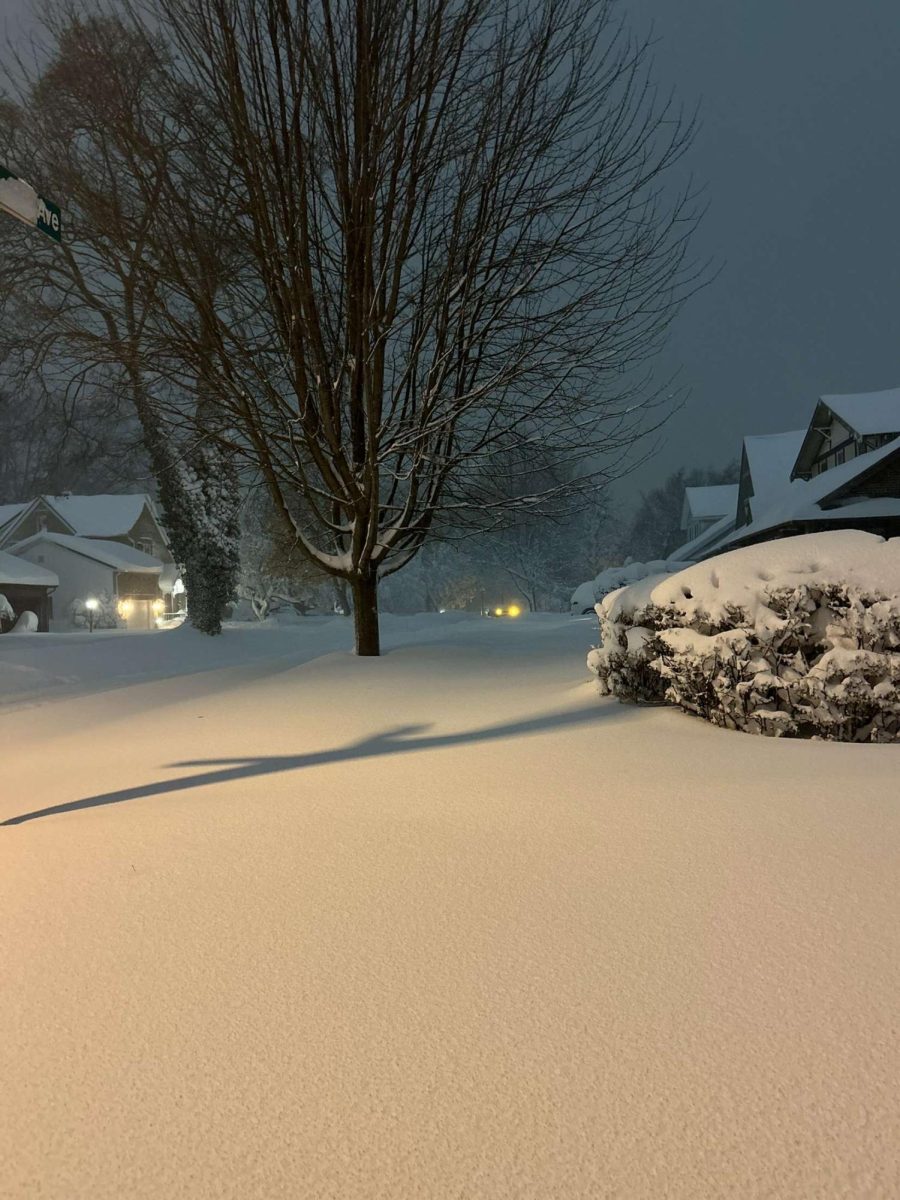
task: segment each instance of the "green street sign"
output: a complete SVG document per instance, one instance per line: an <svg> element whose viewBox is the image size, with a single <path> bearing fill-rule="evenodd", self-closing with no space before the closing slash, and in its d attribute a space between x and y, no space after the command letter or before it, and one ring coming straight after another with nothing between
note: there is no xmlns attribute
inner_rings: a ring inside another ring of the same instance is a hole
<svg viewBox="0 0 900 1200"><path fill-rule="evenodd" d="M4 211L15 218L32 227L37 229L56 242L61 243L62 224L60 208L54 203L42 197L25 181L20 179L0 163L0 211Z"/></svg>
<svg viewBox="0 0 900 1200"><path fill-rule="evenodd" d="M36 224L36 228L58 243L62 242L61 229L61 210L57 205L50 201L38 196L38 210Z"/></svg>

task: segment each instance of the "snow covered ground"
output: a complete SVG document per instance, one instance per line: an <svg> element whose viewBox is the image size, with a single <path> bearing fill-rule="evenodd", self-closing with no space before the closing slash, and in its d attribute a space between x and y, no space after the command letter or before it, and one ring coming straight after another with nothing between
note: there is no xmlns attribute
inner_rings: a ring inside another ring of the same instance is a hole
<svg viewBox="0 0 900 1200"><path fill-rule="evenodd" d="M632 709L598 697L583 668L595 621L532 617L518 622L436 617L388 621L382 660L353 659L347 621L318 620L293 628L231 629L214 641L185 630L157 634L0 638L0 822L0 1007L0 1194L5 1198L424 1198L895 1197L900 1194L897 909L900 747L770 740L723 732L671 709Z"/></svg>

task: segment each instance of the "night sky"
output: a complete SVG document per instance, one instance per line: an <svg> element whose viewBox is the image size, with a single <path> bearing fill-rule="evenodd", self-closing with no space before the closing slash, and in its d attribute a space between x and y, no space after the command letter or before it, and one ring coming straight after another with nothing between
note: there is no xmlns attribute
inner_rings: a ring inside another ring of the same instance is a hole
<svg viewBox="0 0 900 1200"><path fill-rule="evenodd" d="M801 426L808 420L815 397L822 392L865 391L900 385L900 10L893 0L620 0L638 32L654 23L657 39L655 76L665 88L673 87L689 107L700 101L702 126L689 160L693 173L706 187L710 209L694 244L699 257L711 257L723 268L716 282L690 303L673 330L665 365L678 366L692 396L667 426L660 454L631 477L623 492L651 486L677 465L718 465L738 454L741 436ZM20 31L24 0L5 0L5 31Z"/></svg>
<svg viewBox="0 0 900 1200"><path fill-rule="evenodd" d="M900 10L893 0L712 0L626 0L637 30L655 24L656 77L690 104L700 101L702 126L689 161L697 178L706 184L710 209L696 240L696 250L724 265L719 279L686 308L671 336L669 359L679 366L692 397L666 428L664 450L629 483L646 487L680 464L702 465L725 462L739 451L741 436L804 426L819 393L874 390L900 385Z"/></svg>

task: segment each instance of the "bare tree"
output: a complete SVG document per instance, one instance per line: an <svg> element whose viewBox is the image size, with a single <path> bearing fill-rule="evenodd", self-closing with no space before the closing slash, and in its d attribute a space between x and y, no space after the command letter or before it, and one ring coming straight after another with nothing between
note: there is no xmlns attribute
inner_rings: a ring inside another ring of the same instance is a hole
<svg viewBox="0 0 900 1200"><path fill-rule="evenodd" d="M128 36L143 43L134 71L146 83L140 101L117 101L113 114L117 147L115 188L143 218L126 229L129 295L140 337L125 329L131 361L153 369L155 412L164 404L171 427L240 457L263 478L281 518L308 560L352 589L358 654L378 654L377 581L411 561L437 522L500 525L512 507L538 514L614 476L634 442L665 414L645 371L679 305L699 281L686 255L697 212L690 195L669 190L669 171L690 144L693 128L650 84L647 42L634 42L616 21L610 0L130 0ZM538 445L573 469L537 493L511 498L488 485L497 454ZM186 408L183 392L199 393L202 403Z"/></svg>
<svg viewBox="0 0 900 1200"><path fill-rule="evenodd" d="M648 78L647 43L634 43L615 22L609 0L136 0L130 15L153 47L164 30L173 97L197 96L211 195L183 187L175 169L168 172L156 203L173 235L160 274L180 303L147 300L161 361L176 375L196 334L184 312L203 315L207 352L204 370L214 386L219 419L215 437L258 469L299 547L321 569L349 583L354 599L357 653L378 654L377 580L415 556L437 517L476 522L509 506L484 492L485 471L497 450L539 443L576 466L561 490L589 489L615 472L625 452L662 412L640 369L655 352L680 302L698 282L685 254L697 214L690 197L666 190L669 170L690 143L693 125L655 95ZM222 228L239 248L240 269L210 278L183 252L192 235ZM285 497L303 495L305 519L298 522ZM532 496L534 511L557 496Z"/></svg>
<svg viewBox="0 0 900 1200"><path fill-rule="evenodd" d="M68 432L85 427L89 406L106 422L105 440L135 423L154 477L176 557L185 564L190 619L202 631L216 634L236 583L239 494L234 467L211 432L217 423L203 356L205 330L200 316L182 305L181 318L194 324L196 345L174 380L155 369L156 346L149 336L148 307L166 301L158 266L171 252L159 202L172 143L171 114L161 112L154 98L165 90L164 59L114 18L75 16L66 4L44 8L46 43L39 68L19 65L19 101L0 104L0 132L6 153L22 172L65 200L63 245L53 246L6 225L0 233L0 355L8 375L61 398L76 413ZM181 430L161 417L161 397L186 415ZM227 255L217 253L216 270L227 269ZM199 270L205 266L194 244L191 248ZM122 401L131 410L130 419L120 414Z"/></svg>
<svg viewBox="0 0 900 1200"><path fill-rule="evenodd" d="M660 485L648 492L644 492L631 522L621 541L621 551L624 556L641 562L665 557L686 541L680 523L686 487L705 486L737 483L739 476L739 463L735 460L721 468L689 469L680 468L667 477Z"/></svg>

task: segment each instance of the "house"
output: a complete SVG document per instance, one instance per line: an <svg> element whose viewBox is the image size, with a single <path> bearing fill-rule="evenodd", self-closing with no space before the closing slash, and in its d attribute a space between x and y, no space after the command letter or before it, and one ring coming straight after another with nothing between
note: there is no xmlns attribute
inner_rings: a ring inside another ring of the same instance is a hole
<svg viewBox="0 0 900 1200"><path fill-rule="evenodd" d="M807 429L744 439L734 513L703 529L697 537L673 552L673 556L694 562L731 548L808 532L847 528L861 529L885 537L900 537L900 389L841 396L820 396Z"/></svg>
<svg viewBox="0 0 900 1200"><path fill-rule="evenodd" d="M21 541L35 533L45 531L115 541L132 546L165 562L173 561L166 532L160 524L152 498L148 494L98 495L80 496L65 493L57 496L42 495L27 503L0 506L0 550L14 541Z"/></svg>
<svg viewBox="0 0 900 1200"><path fill-rule="evenodd" d="M789 478L807 480L877 449L900 435L900 388L880 392L851 395L828 395L820 397Z"/></svg>
<svg viewBox="0 0 900 1200"><path fill-rule="evenodd" d="M60 581L52 599L52 617L59 624L67 621L71 603L106 594L116 601L119 615L129 629L149 629L154 627L156 616L165 608L165 598L160 586L164 565L160 560L115 540L92 539L42 530L9 547L9 554L52 573Z"/></svg>
<svg viewBox="0 0 900 1200"><path fill-rule="evenodd" d="M41 495L28 502L0 506L0 550L10 548L41 532L112 542L138 550L162 564L159 585L166 608L173 611L178 605L177 597L184 590L179 578L180 572L170 548L167 535L159 520L152 498L144 493L129 494L75 495L64 493L60 495ZM59 619L59 602L54 608Z"/></svg>
<svg viewBox="0 0 900 1200"><path fill-rule="evenodd" d="M17 619L24 611L31 611L37 616L39 631L48 632L51 613L51 596L59 584L58 576L50 570L7 553L0 552L0 596L5 597ZM0 605L0 632L7 632L14 622L3 618L3 611L7 611L6 605Z"/></svg>
<svg viewBox="0 0 900 1200"><path fill-rule="evenodd" d="M737 485L690 486L685 488L680 527L686 533L688 541L693 541L713 525L719 523L724 516L733 515L737 496Z"/></svg>

